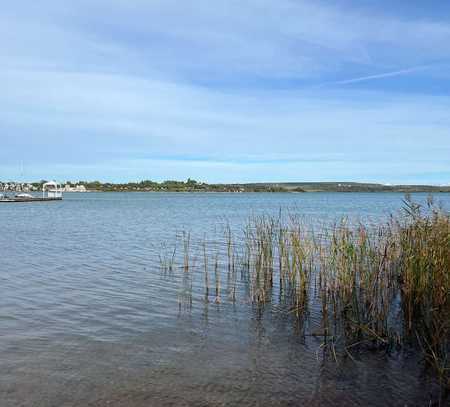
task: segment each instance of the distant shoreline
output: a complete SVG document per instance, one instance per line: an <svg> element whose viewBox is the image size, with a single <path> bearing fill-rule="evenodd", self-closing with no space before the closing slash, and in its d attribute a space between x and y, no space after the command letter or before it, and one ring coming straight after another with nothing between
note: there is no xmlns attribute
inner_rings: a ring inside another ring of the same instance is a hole
<svg viewBox="0 0 450 407"><path fill-rule="evenodd" d="M171 180L160 182L146 180L137 182L117 183L93 181L62 182L62 191L68 193L77 192L81 193L90 192L160 192L183 193L304 193L332 192L341 193L363 192L372 193L388 192L395 193L450 193L450 185L391 185L372 183L346 182L310 182L252 183L210 184L190 179L186 181L179 181ZM0 191L41 191L44 181L28 183L8 182L0 182ZM2 185L8 187L4 189Z"/></svg>
<svg viewBox="0 0 450 407"><path fill-rule="evenodd" d="M438 189L434 190L369 190L371 191L363 190L356 190L351 191L325 190L313 190L298 192L300 191L291 191L287 190L281 191L244 191L240 192L232 191L216 191L194 190L179 191L149 190L88 190L84 192L74 191L68 191L63 193L154 193L189 194L201 193L202 194L237 194L250 193L254 194L267 193L283 193L293 194L316 193L343 193L347 194L356 193L405 193L450 193L449 189L442 190Z"/></svg>

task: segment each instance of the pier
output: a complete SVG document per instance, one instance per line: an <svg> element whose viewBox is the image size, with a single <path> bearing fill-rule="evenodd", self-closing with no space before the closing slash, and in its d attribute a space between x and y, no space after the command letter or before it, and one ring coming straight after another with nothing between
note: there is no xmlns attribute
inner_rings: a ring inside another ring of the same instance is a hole
<svg viewBox="0 0 450 407"><path fill-rule="evenodd" d="M52 198L44 197L46 198L38 197L25 198L15 197L9 197L11 198L6 198L0 199L0 203L19 203L38 202L57 201L61 201L63 197L56 197Z"/></svg>
<svg viewBox="0 0 450 407"><path fill-rule="evenodd" d="M3 189L4 193L0 193L0 203L24 203L37 202L60 201L63 199L63 191L62 187L58 183L54 181L43 183L42 188L42 196L37 196L32 194L24 193L24 189L28 192L30 188L25 189L22 184L14 185L4 184ZM16 192L21 192L14 195L6 193L7 191Z"/></svg>

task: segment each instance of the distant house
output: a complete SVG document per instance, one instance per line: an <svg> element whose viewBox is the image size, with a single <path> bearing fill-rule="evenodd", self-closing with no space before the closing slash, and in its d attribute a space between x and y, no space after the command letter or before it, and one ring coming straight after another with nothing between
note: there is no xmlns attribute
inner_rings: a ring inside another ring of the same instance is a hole
<svg viewBox="0 0 450 407"><path fill-rule="evenodd" d="M87 190L85 186L83 185L78 185L72 186L71 184L67 183L64 187L64 192L86 192Z"/></svg>

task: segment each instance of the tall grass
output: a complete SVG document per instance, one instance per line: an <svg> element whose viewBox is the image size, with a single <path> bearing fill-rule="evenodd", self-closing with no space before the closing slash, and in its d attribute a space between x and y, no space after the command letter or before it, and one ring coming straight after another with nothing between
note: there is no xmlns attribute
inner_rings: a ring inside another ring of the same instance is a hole
<svg viewBox="0 0 450 407"><path fill-rule="evenodd" d="M275 305L298 321L306 319L312 304L319 304L321 315L320 330L315 330L312 335L323 337L323 349L330 349L335 358L339 351L349 355L356 349L382 349L389 351L405 345L418 347L423 353L424 361L436 371L444 389L450 386L450 216L430 201L425 209L406 198L402 214L377 227L351 224L345 220L315 234L295 215L287 218L263 216L251 218L241 234L234 235L229 224L225 228L223 238L213 242L204 241L201 246L203 261L203 279L205 299L209 299L210 285L214 283L215 303L223 302L221 280L222 273L226 273L226 297L234 303L240 299L244 302L250 301L261 309L268 305ZM183 286L192 288L194 262L191 258L194 250L189 234L183 233ZM172 269L176 250L170 256L162 257L162 267Z"/></svg>
<svg viewBox="0 0 450 407"><path fill-rule="evenodd" d="M450 217L435 207L429 202L431 214L424 216L418 207L410 202L405 202L408 216L412 218L412 222L406 224L400 229L399 238L401 250L400 255L400 283L405 334L410 338L416 338L424 352L427 362L435 368L443 379L448 379L450 371L450 351L449 347L450 337Z"/></svg>

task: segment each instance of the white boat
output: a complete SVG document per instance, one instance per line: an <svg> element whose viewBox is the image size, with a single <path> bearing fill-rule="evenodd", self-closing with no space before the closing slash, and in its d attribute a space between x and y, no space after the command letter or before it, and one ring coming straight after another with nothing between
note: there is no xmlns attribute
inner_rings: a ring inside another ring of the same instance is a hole
<svg viewBox="0 0 450 407"><path fill-rule="evenodd" d="M24 193L20 193L15 195L15 198L26 199L30 199L35 198L30 194Z"/></svg>

